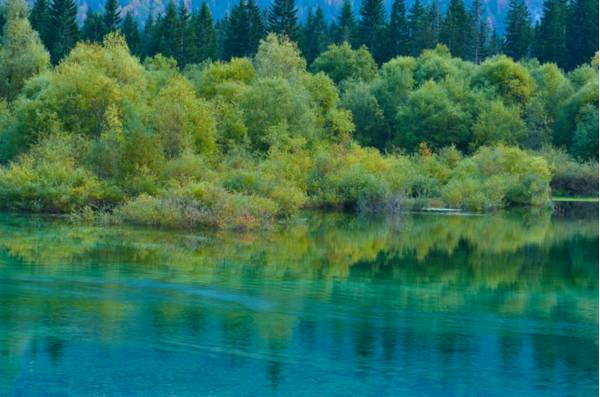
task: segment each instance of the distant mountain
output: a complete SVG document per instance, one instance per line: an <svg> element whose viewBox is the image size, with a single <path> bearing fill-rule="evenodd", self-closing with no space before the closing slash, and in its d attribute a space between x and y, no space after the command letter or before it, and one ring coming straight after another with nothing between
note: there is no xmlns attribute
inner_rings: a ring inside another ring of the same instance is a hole
<svg viewBox="0 0 600 397"><path fill-rule="evenodd" d="M164 10L167 0L119 0L124 12L130 11L140 20L145 20L150 13L156 15ZM297 0L296 2L301 21L305 17L309 9L321 6L327 18L331 20L337 16L343 0ZM504 20L508 10L509 0L483 0L487 16L490 22L498 31L503 32L504 28ZM219 19L223 17L238 0L207 0L215 18ZM104 0L79 0L79 16L83 21L87 9L99 10L103 8ZM543 0L525 0L528 6L533 19L537 21L542 11ZM204 0L173 0L178 4L182 1L190 8L196 10ZM269 7L271 0L255 0L263 10ZM363 0L352 0L356 15ZM438 0L443 11L447 6L450 0ZM384 0L388 11L393 0ZM407 7L412 6L413 0L406 0ZM468 8L472 0L465 0Z"/></svg>

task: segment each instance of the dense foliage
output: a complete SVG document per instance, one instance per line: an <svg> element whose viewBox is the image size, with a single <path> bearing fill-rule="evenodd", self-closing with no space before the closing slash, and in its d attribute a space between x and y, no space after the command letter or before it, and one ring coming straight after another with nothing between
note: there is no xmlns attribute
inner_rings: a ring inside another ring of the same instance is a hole
<svg viewBox="0 0 600 397"><path fill-rule="evenodd" d="M9 44L17 38L27 45L3 47L0 57L0 75L5 76L0 111L0 206L7 209L46 212L70 212L116 221L177 227L257 228L289 216L303 208L320 207L374 211L443 206L481 211L512 205L544 205L549 198L552 175L559 175L560 165L552 162L551 145L559 146L580 160L597 161L598 78L597 61L583 66L565 76L554 64L518 63L504 56L491 57L480 65L452 57L446 47L439 46L416 57L396 57L379 68L367 49L332 45L308 67L296 44L284 36L270 35L259 43L255 57L188 65L182 73L175 59L159 55L141 61L130 53L123 34L109 33L102 44L81 42L54 68L35 31L30 30L25 12L9 12L2 40ZM20 0L11 1L15 10L21 9ZM586 171L582 180L598 178ZM572 186L561 191L578 193Z"/></svg>
<svg viewBox="0 0 600 397"><path fill-rule="evenodd" d="M208 59L228 60L233 57L254 56L260 41L270 32L287 36L298 43L304 57L310 63L330 44L350 43L355 49L365 45L379 64L401 55L418 56L422 50L435 48L438 43L446 45L453 56L478 63L487 58L503 52L514 59L535 57L541 62L552 62L564 69L570 70L588 61L598 49L598 2L594 0L545 0L542 15L534 25L525 1L510 0L504 37L499 36L491 24L480 0L475 0L468 8L462 0L451 0L443 14L437 1L414 1L409 8L404 0L394 0L386 13L383 0L363 0L359 9L353 11L351 0L344 0L338 16L328 23L321 7L309 9L306 17L300 20L294 0L274 0L268 9L259 9L256 0L237 0L233 2L227 16L215 22L206 1L196 10L187 9L188 3L169 1L161 15L151 15L141 27L133 16L137 9L120 10L116 0L106 0L104 10L99 13L89 9L80 32L77 26L75 3L71 0L35 0L30 22L40 34L42 41L49 50L54 63L66 55L78 39L100 42L107 33L121 29L132 52L142 58L151 57L159 53L176 59L180 67Z"/></svg>

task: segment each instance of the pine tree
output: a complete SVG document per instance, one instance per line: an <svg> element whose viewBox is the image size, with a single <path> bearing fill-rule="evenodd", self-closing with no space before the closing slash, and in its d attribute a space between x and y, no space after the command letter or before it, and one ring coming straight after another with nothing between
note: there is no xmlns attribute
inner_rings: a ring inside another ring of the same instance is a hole
<svg viewBox="0 0 600 397"><path fill-rule="evenodd" d="M195 51L192 57L191 61L197 63L209 59L216 60L216 34L211 11L206 2L203 2L201 7L199 13L194 15L192 19L193 29L193 35Z"/></svg>
<svg viewBox="0 0 600 397"><path fill-rule="evenodd" d="M177 16L177 9L173 0L169 0L167 4L167 8L165 11L165 15L157 21L155 28L155 33L156 37L155 41L157 46L157 52L167 57L171 57L175 58L177 47L177 28L179 24Z"/></svg>
<svg viewBox="0 0 600 397"><path fill-rule="evenodd" d="M309 65L313 62L316 57L327 48L328 42L327 26L322 8L318 7L314 15L310 9L304 29L301 42L301 50L306 60Z"/></svg>
<svg viewBox="0 0 600 397"><path fill-rule="evenodd" d="M50 22L51 30L49 50L52 62L56 63L70 52L79 38L79 29L76 18L77 14L77 8L74 0L53 0L50 6Z"/></svg>
<svg viewBox="0 0 600 397"><path fill-rule="evenodd" d="M194 52L193 45L193 40L191 28L191 16L184 2L181 2L180 7L178 11L176 28L175 32L176 44L174 51L174 56L179 66L183 68L189 61L192 57L192 53Z"/></svg>
<svg viewBox="0 0 600 397"><path fill-rule="evenodd" d="M128 46L132 54L140 56L141 54L141 39L139 30L138 25L136 21L133 17L130 12L127 12L122 24L121 30L126 40Z"/></svg>
<svg viewBox="0 0 600 397"><path fill-rule="evenodd" d="M103 16L103 20L105 32L105 34L115 31L119 29L121 23L120 8L117 0L107 0L105 4L105 8Z"/></svg>
<svg viewBox="0 0 600 397"><path fill-rule="evenodd" d="M538 58L540 62L553 62L563 68L567 59L566 37L567 17L567 5L566 0L545 0L544 5L542 18L535 28L535 37L533 45L533 55Z"/></svg>
<svg viewBox="0 0 600 397"><path fill-rule="evenodd" d="M532 36L531 22L528 10L524 0L511 0L506 20L506 31L504 49L507 55L516 60L528 57L530 53L531 40Z"/></svg>
<svg viewBox="0 0 600 397"><path fill-rule="evenodd" d="M147 18L144 27L142 34L141 51L141 57L143 58L155 55L156 51L156 47L155 22L153 15L150 13Z"/></svg>
<svg viewBox="0 0 600 397"><path fill-rule="evenodd" d="M269 11L268 19L269 25L269 31L279 34L288 36L291 40L295 40L297 37L297 11L294 0L274 0L274 1Z"/></svg>
<svg viewBox="0 0 600 397"><path fill-rule="evenodd" d="M408 22L406 16L406 12L404 0L394 0L392 5L389 23L387 27L387 39L386 58L389 59L399 55L407 55L410 53L409 44L409 35Z"/></svg>
<svg viewBox="0 0 600 397"><path fill-rule="evenodd" d="M49 48L50 42L51 33L50 24L50 10L49 5L47 0L36 0L31 11L30 18L31 27L37 31L42 42L46 48Z"/></svg>
<svg viewBox="0 0 600 397"><path fill-rule="evenodd" d="M424 45L424 48L435 48L439 41L439 37L441 28L441 17L440 8L436 0L432 0L432 1L426 13L425 32L423 36L424 37L422 41Z"/></svg>
<svg viewBox="0 0 600 397"><path fill-rule="evenodd" d="M249 24L248 9L246 0L239 0L239 3L233 6L228 17L223 45L223 54L226 60L234 57L241 57L250 55L249 42L250 26Z"/></svg>
<svg viewBox="0 0 600 397"><path fill-rule="evenodd" d="M598 38L598 0L573 0L569 8L569 14L567 26L567 39L568 61L567 66L572 69L583 63L589 62L591 58L598 49L599 45Z"/></svg>
<svg viewBox="0 0 600 397"><path fill-rule="evenodd" d="M105 31L105 27L103 19L101 15L89 8L86 13L86 17L81 31L81 38L86 41L93 42L101 42L104 36Z"/></svg>
<svg viewBox="0 0 600 397"><path fill-rule="evenodd" d="M248 32L249 30L248 41L248 50L250 54L255 54L257 50L261 40L266 36L266 29L263 15L260 9L257 5L254 0L248 0L247 7L247 12L249 25Z"/></svg>
<svg viewBox="0 0 600 397"><path fill-rule="evenodd" d="M365 45L371 52L376 61L381 62L383 58L383 53L382 39L384 35L385 23L385 15L383 1L381 0L364 0L360 10L360 17L358 31L358 36L357 40L359 45Z"/></svg>
<svg viewBox="0 0 600 397"><path fill-rule="evenodd" d="M484 56L486 42L487 40L488 28L484 18L481 0L474 0L471 12L471 17L474 30L472 46L473 61L478 64L481 62Z"/></svg>
<svg viewBox="0 0 600 397"><path fill-rule="evenodd" d="M424 48L428 48L427 31L427 21L425 9L422 5L420 0L415 0L410 10L410 13L408 18L409 38L409 42L411 49L411 55L418 56Z"/></svg>
<svg viewBox="0 0 600 397"><path fill-rule="evenodd" d="M490 57L501 53L503 49L503 41L501 37L497 34L496 30L492 30L492 33L485 47L485 57Z"/></svg>
<svg viewBox="0 0 600 397"><path fill-rule="evenodd" d="M442 27L440 34L440 41L448 47L452 55L458 57L465 59L472 59L472 45L474 38L474 30L472 18L466 10L462 0L451 0Z"/></svg>
<svg viewBox="0 0 600 397"><path fill-rule="evenodd" d="M344 0L340 13L333 25L332 29L333 33L333 37L334 41L338 44L342 44L345 42L352 44L354 41L355 32L356 28L356 23L353 12L351 2L348 0Z"/></svg>

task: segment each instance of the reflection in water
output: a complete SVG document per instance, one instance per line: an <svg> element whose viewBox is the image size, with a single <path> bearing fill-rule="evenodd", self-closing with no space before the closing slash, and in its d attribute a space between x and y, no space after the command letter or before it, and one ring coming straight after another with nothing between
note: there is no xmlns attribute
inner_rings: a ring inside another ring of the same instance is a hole
<svg viewBox="0 0 600 397"><path fill-rule="evenodd" d="M508 212L480 216L411 214L392 219L373 220L340 215L307 215L304 220L268 233L244 234L201 234L120 227L94 227L75 225L59 220L0 214L0 395L20 395L292 395L509 395L598 395L598 227L596 207L590 215L553 217L547 212Z"/></svg>

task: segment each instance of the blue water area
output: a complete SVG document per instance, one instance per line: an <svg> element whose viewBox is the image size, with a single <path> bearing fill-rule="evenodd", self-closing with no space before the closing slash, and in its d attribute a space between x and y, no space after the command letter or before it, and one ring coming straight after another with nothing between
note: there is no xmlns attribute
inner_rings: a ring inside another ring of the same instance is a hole
<svg viewBox="0 0 600 397"><path fill-rule="evenodd" d="M306 214L290 224L254 233L175 231L75 224L63 219L0 214L0 396L510 396L598 396L598 218L596 206L592 211L552 214L548 211L515 211L473 216L410 214L384 219L367 219L355 216Z"/></svg>

